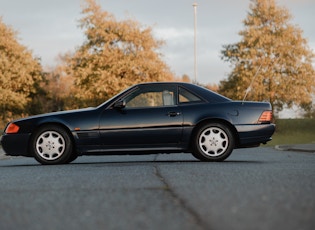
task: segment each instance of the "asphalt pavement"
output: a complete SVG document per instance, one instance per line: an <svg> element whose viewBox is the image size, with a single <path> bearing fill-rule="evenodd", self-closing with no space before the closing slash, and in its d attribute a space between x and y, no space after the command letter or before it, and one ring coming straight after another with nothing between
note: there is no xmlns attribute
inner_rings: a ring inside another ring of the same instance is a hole
<svg viewBox="0 0 315 230"><path fill-rule="evenodd" d="M10 157L6 156L5 155L5 154L3 150L1 144L0 147L0 160L5 159Z"/></svg>
<svg viewBox="0 0 315 230"><path fill-rule="evenodd" d="M315 230L315 194L315 154L293 151L281 151L268 147L248 149L238 149L224 162L216 163L200 162L189 154L162 154L138 156L98 156L80 157L71 164L65 165L42 166L33 159L24 157L18 157L0 160L0 207L2 211L0 218L0 229L10 230L20 229L45 230L65 229L69 230L98 229L119 229L182 230L253 230L298 230Z"/></svg>

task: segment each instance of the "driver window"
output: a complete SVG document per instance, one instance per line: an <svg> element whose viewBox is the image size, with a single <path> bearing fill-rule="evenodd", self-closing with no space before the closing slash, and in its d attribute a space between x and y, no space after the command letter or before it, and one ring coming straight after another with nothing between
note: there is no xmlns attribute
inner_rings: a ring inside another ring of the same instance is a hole
<svg viewBox="0 0 315 230"><path fill-rule="evenodd" d="M161 87L157 87L159 88L155 88L143 90L139 90L133 93L126 98L126 107L129 108L153 107L171 106L175 105L175 92Z"/></svg>

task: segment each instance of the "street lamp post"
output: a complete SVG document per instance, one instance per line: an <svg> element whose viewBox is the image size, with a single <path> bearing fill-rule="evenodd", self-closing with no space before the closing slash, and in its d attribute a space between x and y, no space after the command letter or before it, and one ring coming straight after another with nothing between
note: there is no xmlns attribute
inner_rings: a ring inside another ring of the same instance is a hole
<svg viewBox="0 0 315 230"><path fill-rule="evenodd" d="M194 13L194 80L196 84L197 82L197 8L198 4L195 2L193 3Z"/></svg>

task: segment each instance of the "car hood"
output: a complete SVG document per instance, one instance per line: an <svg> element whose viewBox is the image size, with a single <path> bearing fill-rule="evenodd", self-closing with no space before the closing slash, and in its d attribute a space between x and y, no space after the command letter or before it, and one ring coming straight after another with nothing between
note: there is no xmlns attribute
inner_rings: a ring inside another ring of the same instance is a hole
<svg viewBox="0 0 315 230"><path fill-rule="evenodd" d="M63 115L67 115L77 113L93 111L97 108L91 107L88 108L78 109L72 110L60 111L47 113L43 114L35 115L24 118L18 119L12 122L15 122L29 120L38 118L51 117L55 117Z"/></svg>

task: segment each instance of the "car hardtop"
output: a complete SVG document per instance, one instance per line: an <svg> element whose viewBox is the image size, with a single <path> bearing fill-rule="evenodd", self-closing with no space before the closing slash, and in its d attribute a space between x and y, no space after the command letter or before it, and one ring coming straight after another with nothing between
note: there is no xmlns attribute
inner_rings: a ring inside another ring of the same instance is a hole
<svg viewBox="0 0 315 230"><path fill-rule="evenodd" d="M212 91L211 90L199 85L190 83L182 82L151 82L147 83L141 83L133 86L130 88L136 87L158 85L164 86L162 85L168 86L172 85L184 88L185 89L207 101L211 103L211 102L216 103L227 102L232 101L232 100L224 96Z"/></svg>

